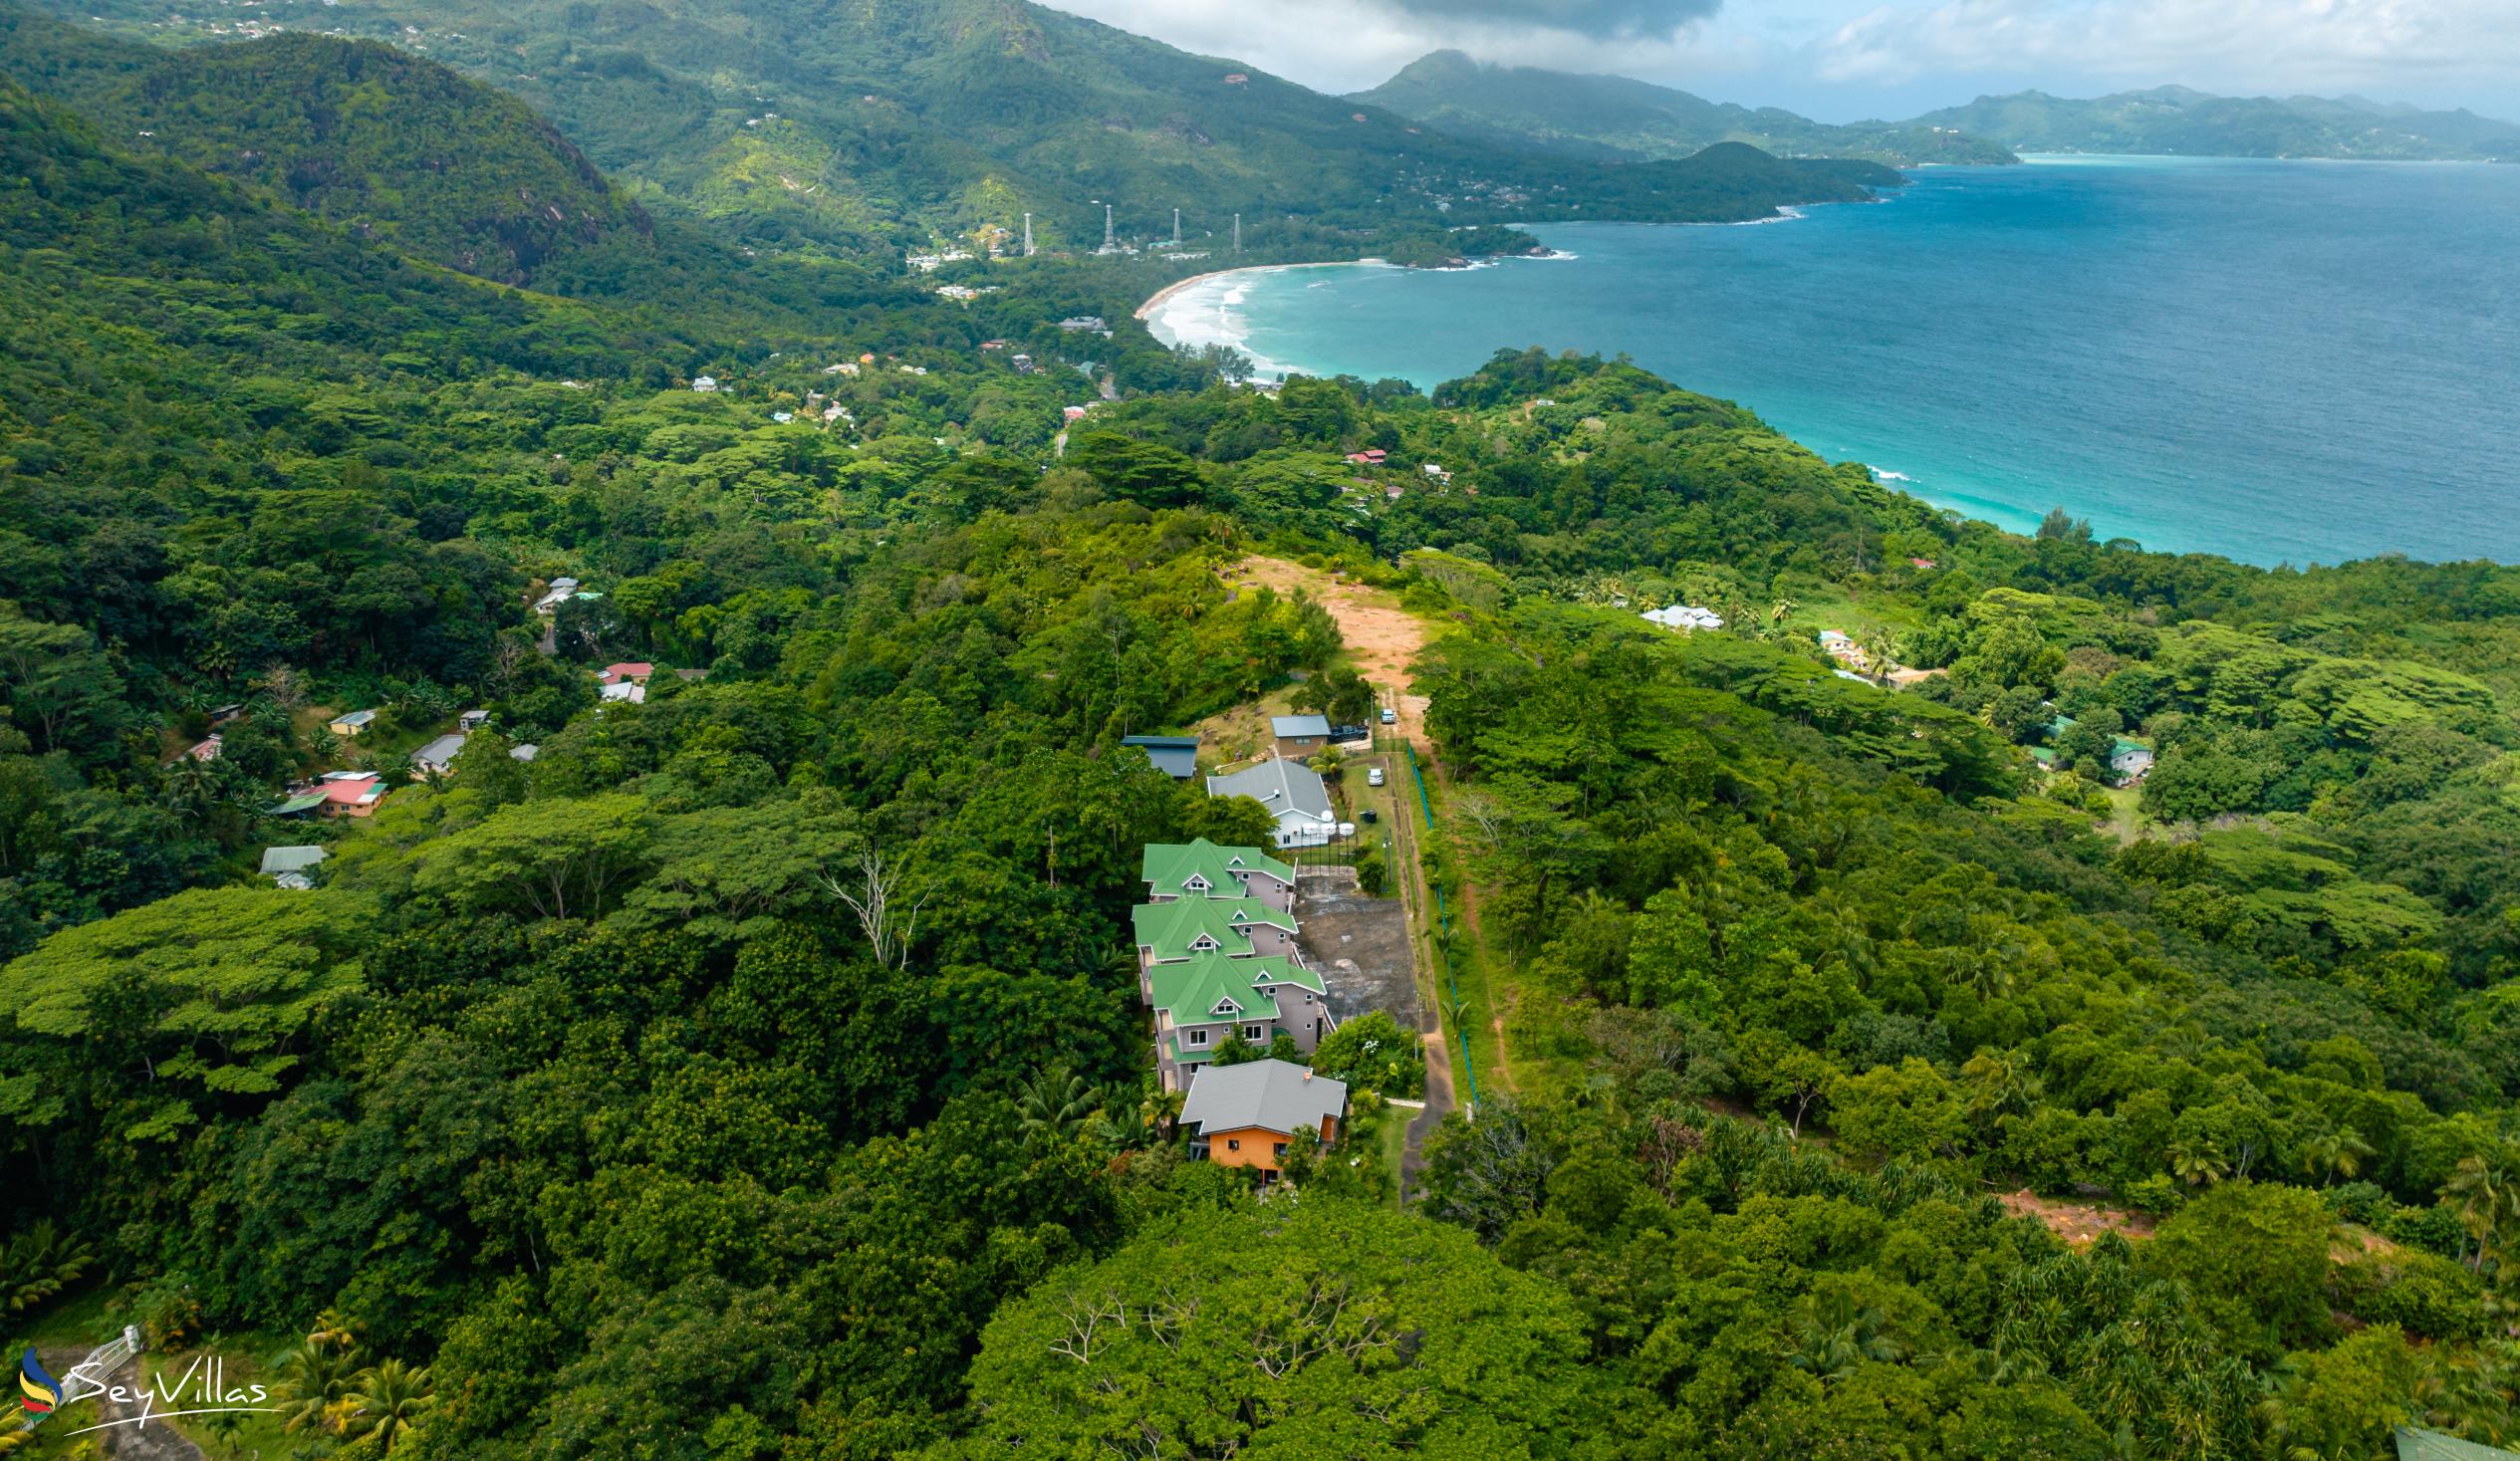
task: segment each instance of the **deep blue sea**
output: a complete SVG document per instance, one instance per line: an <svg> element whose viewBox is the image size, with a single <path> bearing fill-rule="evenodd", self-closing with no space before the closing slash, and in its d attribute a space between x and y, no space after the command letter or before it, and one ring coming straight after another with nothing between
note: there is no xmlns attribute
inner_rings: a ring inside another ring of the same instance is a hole
<svg viewBox="0 0 2520 1461"><path fill-rule="evenodd" d="M2021 530L2060 504L2107 536L2261 563L2329 563L2381 554L2520 562L2520 166L2082 157L2009 167L1918 169L1910 186L1876 204L1821 207L1758 226L1543 225L1531 230L1571 257L1440 273L1358 266L1236 273L1193 285L1150 321L1166 339L1231 342L1275 367L1435 383L1471 371L1496 349L1532 345L1627 356L1682 385L1739 402L1830 459L1859 459L1919 496Z"/></svg>

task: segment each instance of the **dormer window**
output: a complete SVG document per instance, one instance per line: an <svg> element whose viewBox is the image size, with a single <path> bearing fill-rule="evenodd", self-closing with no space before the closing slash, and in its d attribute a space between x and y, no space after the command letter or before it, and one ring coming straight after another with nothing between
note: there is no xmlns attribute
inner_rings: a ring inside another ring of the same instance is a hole
<svg viewBox="0 0 2520 1461"><path fill-rule="evenodd" d="M1203 876L1194 874L1186 881L1185 886L1188 890L1196 892L1204 892L1210 890L1211 885Z"/></svg>
<svg viewBox="0 0 2520 1461"><path fill-rule="evenodd" d="M1212 951L1217 949L1220 945L1211 937L1202 933L1188 945L1194 951Z"/></svg>
<svg viewBox="0 0 2520 1461"><path fill-rule="evenodd" d="M1220 1000L1211 1010L1211 1014L1222 1016L1228 1016L1239 1012L1239 1004L1227 997Z"/></svg>

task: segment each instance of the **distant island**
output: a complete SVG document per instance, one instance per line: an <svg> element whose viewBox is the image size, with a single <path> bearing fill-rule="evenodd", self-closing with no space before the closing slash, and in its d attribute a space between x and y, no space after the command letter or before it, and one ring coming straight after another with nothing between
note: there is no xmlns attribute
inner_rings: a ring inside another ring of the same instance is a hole
<svg viewBox="0 0 2520 1461"><path fill-rule="evenodd" d="M2029 91L1932 112L1901 122L1820 122L1784 110L1720 103L1631 78L1486 64L1450 49L1422 56L1379 87L1349 97L1462 137L1601 160L1679 158L1721 140L1745 142L1782 157L1817 156L1860 158L1895 165L2012 163L2018 151L2416 160L2520 160L2520 125L2463 111L2433 112L2355 97L2226 98L2174 85L2078 101Z"/></svg>
<svg viewBox="0 0 2520 1461"><path fill-rule="evenodd" d="M1459 51L1445 50L1422 57L1374 90L1353 95L1349 101L1387 110L1417 122L1498 145L1539 148L1597 160L1626 161L1679 158L1726 140L1748 144L1782 157L1854 157L1899 167L1923 164L2002 164L2018 160L2006 146L1962 126L1867 122L1843 125L1820 122L1777 108L1752 109L1627 78L1481 64Z"/></svg>
<svg viewBox="0 0 2520 1461"><path fill-rule="evenodd" d="M1954 128L1996 140L2021 151L2358 159L2506 161L2520 159L2520 123L2484 118L2468 111L2430 112L2353 97L2225 98L2174 85L2081 101L2057 98L2033 91L1978 101L1914 118L1908 125Z"/></svg>

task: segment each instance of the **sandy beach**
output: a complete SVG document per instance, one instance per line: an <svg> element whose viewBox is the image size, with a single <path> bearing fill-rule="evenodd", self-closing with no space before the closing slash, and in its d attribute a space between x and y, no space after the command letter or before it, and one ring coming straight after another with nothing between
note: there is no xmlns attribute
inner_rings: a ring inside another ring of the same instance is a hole
<svg viewBox="0 0 2520 1461"><path fill-rule="evenodd" d="M1299 269L1370 266L1382 265L1385 261L1377 259L1364 259L1355 261L1325 261L1321 262L1246 266L1197 274L1172 283L1151 296L1135 310L1134 317L1142 321L1147 320L1166 303L1181 293L1208 281L1244 273L1267 273Z"/></svg>

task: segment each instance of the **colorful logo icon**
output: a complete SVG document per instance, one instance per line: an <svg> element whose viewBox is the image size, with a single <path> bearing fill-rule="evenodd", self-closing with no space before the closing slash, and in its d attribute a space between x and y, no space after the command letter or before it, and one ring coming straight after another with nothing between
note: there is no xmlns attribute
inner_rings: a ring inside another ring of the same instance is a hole
<svg viewBox="0 0 2520 1461"><path fill-rule="evenodd" d="M22 1405L26 1411L36 1415L48 1415L64 1401L62 1385L43 1367L34 1349L28 1348L21 1358L21 1375Z"/></svg>

